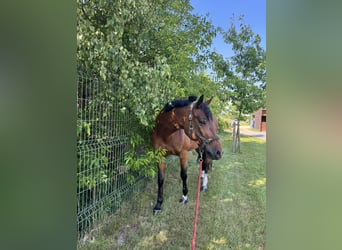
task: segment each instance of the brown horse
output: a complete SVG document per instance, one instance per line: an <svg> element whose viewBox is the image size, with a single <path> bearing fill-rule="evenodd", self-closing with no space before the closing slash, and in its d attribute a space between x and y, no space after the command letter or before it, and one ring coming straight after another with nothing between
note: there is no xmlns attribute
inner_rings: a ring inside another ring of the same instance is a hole
<svg viewBox="0 0 342 250"><path fill-rule="evenodd" d="M217 121L213 116L208 106L211 100L203 103L203 95L196 101L197 97L191 96L187 99L183 99L175 100L170 104L165 105L164 109L160 112L156 119L156 124L152 134L152 143L155 149L162 148L167 150L166 156L171 155L175 155L179 156L180 160L181 169L180 173L183 184L183 195L180 201L185 204L188 200L187 196L188 190L186 181L187 179L187 169L188 151L196 149L203 161L202 189L206 190L207 179L206 174L208 169L211 164L211 160L217 160L221 158L222 154L222 149L217 132ZM157 202L153 210L155 214L160 212L163 199L163 187L165 171L165 161L158 163L158 193Z"/></svg>

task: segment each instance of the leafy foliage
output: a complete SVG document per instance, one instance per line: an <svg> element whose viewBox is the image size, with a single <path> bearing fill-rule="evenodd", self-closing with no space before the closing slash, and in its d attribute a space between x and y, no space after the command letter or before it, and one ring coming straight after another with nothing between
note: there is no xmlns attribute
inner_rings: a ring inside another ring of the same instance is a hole
<svg viewBox="0 0 342 250"><path fill-rule="evenodd" d="M189 1L137 0L118 1L90 0L78 0L78 34L77 38L78 46L77 55L79 69L86 69L89 74L98 76L109 83L114 83L113 86L107 86L114 98L119 98L123 106L128 108L133 114L139 118L141 124L145 126L151 126L157 111L167 102L177 96L184 94L184 89L192 83L190 77L199 65L199 57L205 57L206 50L211 44L211 39L215 34L215 30L206 18L197 16L190 13L192 8Z"/></svg>

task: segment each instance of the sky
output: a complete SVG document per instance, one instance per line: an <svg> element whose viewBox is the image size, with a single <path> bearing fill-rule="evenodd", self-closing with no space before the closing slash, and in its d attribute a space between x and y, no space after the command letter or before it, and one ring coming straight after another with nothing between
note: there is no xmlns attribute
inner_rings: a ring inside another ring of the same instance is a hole
<svg viewBox="0 0 342 250"><path fill-rule="evenodd" d="M231 18L234 13L236 24L238 23L237 19L240 15L244 15L244 19L243 23L251 26L253 32L261 37L261 45L266 51L266 0L189 0L194 9L192 12L195 14L204 15L208 13L209 15L208 19L212 22L214 26L218 26L222 27L226 32L230 25ZM233 55L233 53L230 48L230 45L224 43L222 36L218 33L217 36L213 41L213 48L215 48L217 52L221 54L225 57L229 57Z"/></svg>

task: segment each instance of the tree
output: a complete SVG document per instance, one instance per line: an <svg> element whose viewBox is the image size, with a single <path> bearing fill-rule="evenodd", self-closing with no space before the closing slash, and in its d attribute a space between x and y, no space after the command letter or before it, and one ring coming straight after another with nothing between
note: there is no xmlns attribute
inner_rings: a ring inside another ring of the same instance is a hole
<svg viewBox="0 0 342 250"><path fill-rule="evenodd" d="M238 31L234 23L234 18L232 18L230 27L227 32L220 28L220 32L222 33L225 43L230 44L234 53L232 57L225 60L222 55L216 53L212 53L211 57L213 64L213 68L221 85L222 95L221 93L221 98L235 106L237 113L237 139L233 146L233 151L239 151L239 124L243 114L249 114L261 107L265 107L266 87L266 53L260 45L261 37L253 32L250 26L243 23L243 15L239 19L239 29Z"/></svg>

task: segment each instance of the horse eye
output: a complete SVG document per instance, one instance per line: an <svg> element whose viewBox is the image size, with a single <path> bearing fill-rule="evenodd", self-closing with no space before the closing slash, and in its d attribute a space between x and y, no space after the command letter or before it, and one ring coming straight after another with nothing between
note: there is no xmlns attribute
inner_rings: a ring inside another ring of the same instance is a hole
<svg viewBox="0 0 342 250"><path fill-rule="evenodd" d="M200 118L199 123L201 126L203 125L206 125L206 120L201 119Z"/></svg>

